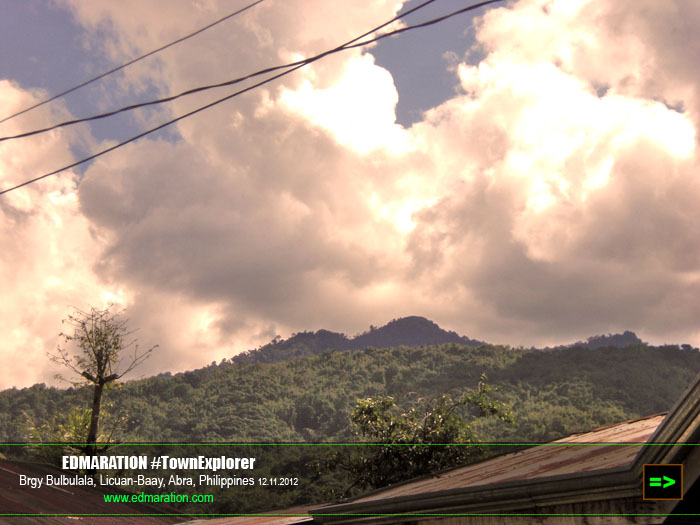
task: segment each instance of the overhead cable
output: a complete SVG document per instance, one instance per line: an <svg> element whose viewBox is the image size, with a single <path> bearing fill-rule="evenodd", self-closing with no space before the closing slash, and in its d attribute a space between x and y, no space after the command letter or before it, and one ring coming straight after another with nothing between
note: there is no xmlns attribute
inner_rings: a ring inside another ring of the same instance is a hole
<svg viewBox="0 0 700 525"><path fill-rule="evenodd" d="M215 84L211 84L190 89L175 95L134 104L111 111L59 123L43 128L8 136L0 137L0 142L10 140L29 137L64 127L105 118L137 109L170 102L183 97L209 90L233 85L255 77L276 71L302 65L339 51L364 46L382 39L391 36L410 30L435 24L464 12L498 0L494 0L475 6L470 6L440 17L421 23L405 27L379 35L371 40L357 43L348 43L316 56L282 65L271 67L240 77ZM423 7L434 0L416 7L416 9ZM405 16L415 10L411 10L401 16ZM367 33L354 40L366 37Z"/></svg>
<svg viewBox="0 0 700 525"><path fill-rule="evenodd" d="M265 0L258 0L250 4L211 23L189 34L120 65L79 84L39 102L33 105L4 118L0 122L2 123L32 110L75 91L146 58L186 40L195 36L247 10L263 2Z"/></svg>
<svg viewBox="0 0 700 525"><path fill-rule="evenodd" d="M292 67L252 85L179 116L103 150L66 166L32 179L26 181L13 187L0 191L1 195L85 163L166 127L195 114L289 74L301 68L326 56L348 49L364 46L390 36L410 30L429 26L465 12L490 4L505 0L487 0L467 7L428 21L398 29L358 43L357 41L364 38L382 28L435 1L436 0L429 0L406 12L401 14L377 27L337 47L314 56L292 64ZM278 66L265 71L273 71L287 66Z"/></svg>

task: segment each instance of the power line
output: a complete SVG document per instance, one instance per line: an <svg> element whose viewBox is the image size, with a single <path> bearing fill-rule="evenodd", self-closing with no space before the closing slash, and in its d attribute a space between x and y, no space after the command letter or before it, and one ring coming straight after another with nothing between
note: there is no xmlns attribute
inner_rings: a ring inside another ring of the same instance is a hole
<svg viewBox="0 0 700 525"><path fill-rule="evenodd" d="M279 70L289 68L308 63L309 59L301 60L260 70L248 75L219 83L207 85L190 89L175 95L134 104L104 113L63 122L43 128L8 136L0 137L0 142L10 140L29 137L64 127L109 117L122 113L145 107L167 103L186 96L209 90L236 84L252 78ZM364 46L372 42L410 30L435 24L474 8L475 7L467 7L444 16L432 19L426 22L405 27L380 35L371 41L352 44L346 44L325 53L331 53L341 50ZM427 2L415 9L421 8L431 2ZM322 54L312 58L316 59L326 55ZM403 14L405 16L415 10L414 9ZM362 38L368 34L358 37Z"/></svg>
<svg viewBox="0 0 700 525"><path fill-rule="evenodd" d="M254 77L280 70L308 63L309 59L303 59L298 61L282 65L275 66L261 70L248 75L227 81L191 89L176 95L135 104L93 116L76 119L56 124L48 127L11 136L0 137L0 142L13 139L24 138L63 127L99 119L110 117L120 113L158 104L169 102L185 96L211 89L233 85ZM371 31L367 32L345 44L312 58L317 59L326 54L340 50L356 41L389 24L418 10L435 1L436 0L429 0L395 18L390 21L385 23Z"/></svg>
<svg viewBox="0 0 700 525"><path fill-rule="evenodd" d="M136 58L66 90L0 120L0 124L66 95L90 84L137 62L197 35L263 2L265 0L258 0L240 9L227 15L191 33Z"/></svg>
<svg viewBox="0 0 700 525"><path fill-rule="evenodd" d="M195 114L289 74L301 68L326 56L345 50L363 46L393 35L407 31L432 25L462 13L505 0L487 0L467 7L428 21L398 29L358 43L357 41L367 36L405 16L434 2L436 0L427 0L427 1L404 13L349 41L342 45L299 62L293 67L266 79L172 119L158 126L145 131L108 148L66 166L32 179L28 180L13 187L0 191L0 196L7 193L90 161L125 145L166 127ZM272 70L289 66L278 66Z"/></svg>

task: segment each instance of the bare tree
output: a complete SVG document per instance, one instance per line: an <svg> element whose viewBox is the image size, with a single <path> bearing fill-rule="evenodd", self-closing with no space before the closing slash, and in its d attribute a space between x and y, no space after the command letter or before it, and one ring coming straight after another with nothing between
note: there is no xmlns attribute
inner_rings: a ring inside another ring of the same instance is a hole
<svg viewBox="0 0 700 525"><path fill-rule="evenodd" d="M126 327L128 320L122 317L123 311L111 313L110 306L102 310L91 307L89 313L76 308L61 323L70 325L73 329L72 335L62 332L58 335L65 340L66 347L58 346L55 354L48 354L52 361L67 367L83 379L73 384L85 382L94 386L89 427L84 452L89 455L97 455L97 439L102 397L105 386L116 381L139 365L148 358L157 345L140 353L135 339L129 340L135 330L128 331Z"/></svg>

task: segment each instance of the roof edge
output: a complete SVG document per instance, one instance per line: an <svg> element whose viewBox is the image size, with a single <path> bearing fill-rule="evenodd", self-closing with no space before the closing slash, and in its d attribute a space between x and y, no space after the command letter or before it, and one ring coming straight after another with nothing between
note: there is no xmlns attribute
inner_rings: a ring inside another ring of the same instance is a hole
<svg viewBox="0 0 700 525"><path fill-rule="evenodd" d="M688 447L677 443L697 443L700 438L700 373L681 396L646 443L669 443L668 446L659 445L649 446L643 446L633 462L633 470L639 475L644 464L665 463L678 463L688 454Z"/></svg>
<svg viewBox="0 0 700 525"><path fill-rule="evenodd" d="M625 467L533 479L521 480L422 493L377 500L347 502L325 507L333 516L311 514L318 523L343 523L382 522L378 517L365 515L382 513L407 514L421 512L466 512L511 511L597 500L609 500L633 497L638 499L642 493L641 471L644 464L679 462L690 453L690 447L677 444L697 442L700 437L700 373L694 380L650 437L647 443L669 443L668 446L644 446L631 463Z"/></svg>
<svg viewBox="0 0 700 525"><path fill-rule="evenodd" d="M573 475L555 476L539 480L517 481L472 487L457 488L444 491L427 492L386 499L332 505L324 508L335 516L314 515L314 519L320 523L352 523L377 520L376 516L363 517L355 514L438 512L462 513L467 512L519 511L541 507L590 501L592 495L596 500L607 500L631 497L639 497L641 493L641 483L629 468L587 472L584 476L579 474ZM336 514L347 514L340 517Z"/></svg>

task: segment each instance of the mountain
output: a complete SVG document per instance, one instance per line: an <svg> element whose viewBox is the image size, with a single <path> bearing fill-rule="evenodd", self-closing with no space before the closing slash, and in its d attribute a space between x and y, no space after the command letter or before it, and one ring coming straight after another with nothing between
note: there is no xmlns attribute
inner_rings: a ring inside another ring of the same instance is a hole
<svg viewBox="0 0 700 525"><path fill-rule="evenodd" d="M483 346L485 342L460 335L453 331L444 330L435 322L420 316L409 316L393 320L382 327L377 328L371 325L368 331L350 338L344 334L322 329L315 332L306 331L298 333L287 339L276 338L269 343L256 349L247 351L232 358L234 363L276 363L299 357L314 356L328 350L361 350L369 347L384 348L400 346L415 347L453 343L475 347ZM620 334L596 335L572 344L544 348L544 350L554 350L578 347L593 349L608 347L624 348L630 345L646 345L634 332L626 331Z"/></svg>
<svg viewBox="0 0 700 525"><path fill-rule="evenodd" d="M461 336L453 331L447 331L441 328L434 322L419 316L410 316L394 320L379 328L370 325L370 330L351 338L343 334L325 330L315 332L300 332L285 340L277 338L266 345L233 357L233 362L247 362L270 363L284 361L292 358L316 355L327 350L360 350L368 347L383 348L398 346L416 347L449 343L454 343L476 347L486 343Z"/></svg>
<svg viewBox="0 0 700 525"><path fill-rule="evenodd" d="M443 330L434 322L420 316L411 316L393 320L381 328L370 327L370 331L357 336L352 339L350 349L362 349L368 347L381 348L395 346L407 346L411 347L451 343L457 343L477 347L486 343L463 336L459 336L456 332Z"/></svg>
<svg viewBox="0 0 700 525"><path fill-rule="evenodd" d="M350 338L344 334L322 329L315 332L306 331L298 333L287 339L276 338L269 343L256 349L247 351L232 358L234 363L275 363L299 357L314 356L328 350L361 350L368 347L383 348L400 346L415 347L453 343L475 347L483 346L485 342L462 336L453 331L444 330L435 322L420 316L410 316L393 320L384 326L377 328L371 325L368 331ZM633 332L627 331L618 334L596 335L572 344L544 348L544 350L553 350L580 347L595 349L605 347L623 348L632 345L642 345L646 344Z"/></svg>
<svg viewBox="0 0 700 525"><path fill-rule="evenodd" d="M478 346L453 342L417 348L406 346L352 350L353 346L380 345L392 337L415 343L430 337L460 338L457 334L440 329L435 323L420 317L408 317L352 338L325 330L301 333L244 355L250 362L214 364L197 370L130 381L110 391L102 422L103 428L118 428L117 438L124 443L347 443L359 438L349 419L359 400L391 395L399 410L410 410L426 400L437 400L446 393L453 396L476 391L484 373L494 398L512 408L515 423L510 426L499 420L478 418L470 426L479 440L491 443L548 442L563 436L670 409L700 369L700 352L689 345L666 345L658 347L644 344L590 348L580 345L547 351L485 344ZM22 460L55 449L47 447L17 447L9 444L41 440L54 443L80 427L71 421L91 404L92 390L88 387L61 389L41 385L0 391L0 454ZM328 447L265 447L265 465L255 473L264 477L289 473L299 477L299 485L281 493L256 486L246 496L224 487L210 487L216 502L215 512L255 512L325 500L351 484L340 471L319 473L319 466L327 462ZM159 452L175 456L182 447L158 448ZM587 339L587 343L614 340L613 335ZM294 359L288 354L305 352L320 354ZM322 347L341 347L347 351L324 351ZM262 363L263 358L282 362ZM199 512L190 506L182 511Z"/></svg>
<svg viewBox="0 0 700 525"><path fill-rule="evenodd" d="M589 337L585 343L577 343L592 348L598 348L606 346L625 347L629 345L644 344L644 343L634 332L626 331L622 334L602 335Z"/></svg>
<svg viewBox="0 0 700 525"><path fill-rule="evenodd" d="M630 345L646 345L633 331L625 331L622 333L603 335L597 335L589 337L584 341L579 341L572 344L555 346L554 348L546 347L545 350L562 349L577 347L584 347L594 349L605 347L609 347L624 348Z"/></svg>

